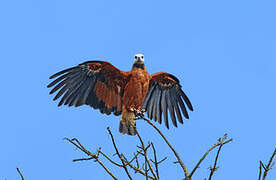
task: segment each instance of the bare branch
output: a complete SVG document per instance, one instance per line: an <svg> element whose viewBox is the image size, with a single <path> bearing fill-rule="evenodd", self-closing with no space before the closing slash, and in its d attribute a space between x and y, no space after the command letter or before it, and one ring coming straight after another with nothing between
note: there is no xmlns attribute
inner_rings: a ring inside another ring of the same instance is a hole
<svg viewBox="0 0 276 180"><path fill-rule="evenodd" d="M111 137L113 145L117 155L121 161L124 169L129 179L132 180L132 178L129 173L126 165L125 164L124 160L121 154L120 154L115 142L113 135L111 132L110 128L108 126L107 131L108 129L109 134Z"/></svg>
<svg viewBox="0 0 276 180"><path fill-rule="evenodd" d="M211 180L214 173L218 168L217 166L217 162L219 154L223 145L224 144L220 144L219 147L218 151L217 152L217 153L213 167L210 168L210 171L209 180Z"/></svg>
<svg viewBox="0 0 276 180"><path fill-rule="evenodd" d="M24 180L24 178L19 168L16 168L18 173L19 173L19 174L21 178L21 180Z"/></svg>
<svg viewBox="0 0 276 180"><path fill-rule="evenodd" d="M131 164L129 164L127 165L135 171L135 173L138 172L140 174L146 176L144 177L148 176L148 178L155 180L155 178L151 176L146 174L146 172L145 172L139 168L139 164L137 156L136 159L137 165L138 167L137 168ZM125 162L128 162L127 158L122 154L123 158L124 158Z"/></svg>
<svg viewBox="0 0 276 180"><path fill-rule="evenodd" d="M261 175L262 173L261 166L264 170L264 171L263 175L262 180L265 180L267 175L269 171L270 170L271 170L274 165L273 158L275 157L276 153L276 149L275 147L273 154L271 156L269 161L267 165L265 166L262 161L260 161L260 165L259 170L260 168L259 172L260 170L259 175L259 179L261 179Z"/></svg>
<svg viewBox="0 0 276 180"><path fill-rule="evenodd" d="M167 139L159 129L148 119L144 117L140 117L144 120L154 128L161 136L173 152L178 161L181 166L183 170L185 175L185 179L189 180L190 175L189 174L188 170L186 166L183 162L180 157L176 151L172 146Z"/></svg>
<svg viewBox="0 0 276 180"><path fill-rule="evenodd" d="M258 180L261 180L262 170L262 162L260 160L259 171L259 176Z"/></svg>
<svg viewBox="0 0 276 180"><path fill-rule="evenodd" d="M139 166L139 162L137 156L135 158L137 166L137 168L141 168Z"/></svg>
<svg viewBox="0 0 276 180"><path fill-rule="evenodd" d="M148 180L148 170L147 165L148 163L146 161L147 161L145 157L145 161L144 165L145 163L145 167L146 177L145 175L146 179L147 180Z"/></svg>
<svg viewBox="0 0 276 180"><path fill-rule="evenodd" d="M154 161L151 162L154 162L156 175L157 175L158 179L160 178L159 174L158 163L159 165L157 158L156 150L153 143L151 141L151 146L153 150L154 156Z"/></svg>
<svg viewBox="0 0 276 180"><path fill-rule="evenodd" d="M73 162L84 161L88 161L94 159L94 157L89 157L91 158L86 158L74 159Z"/></svg>
<svg viewBox="0 0 276 180"><path fill-rule="evenodd" d="M164 158L157 163L160 164L166 160L168 158L166 157Z"/></svg>
<svg viewBox="0 0 276 180"><path fill-rule="evenodd" d="M129 161L127 162L126 166L127 166L132 163L136 158L137 160L137 158L141 153L141 151L137 151L136 155L134 152L134 157Z"/></svg>
<svg viewBox="0 0 276 180"><path fill-rule="evenodd" d="M93 159L101 165L104 169L114 180L118 180L118 179L115 175L114 176L111 172L99 159L98 156L100 149L97 150L97 153L92 153L82 146L82 144L75 138L71 139L67 138L64 139L66 140L75 146L75 147L79 149L89 156L91 157L89 158L77 159L73 160L74 162L78 161L87 160L91 160Z"/></svg>
<svg viewBox="0 0 276 180"><path fill-rule="evenodd" d="M227 135L226 133L224 137L219 139L217 143L212 146L203 156L196 165L192 171L190 175L190 179L192 176L198 168L201 163L206 157L209 153L211 151L218 146L226 144L232 141L232 138L226 141L225 141L227 137Z"/></svg>
<svg viewBox="0 0 276 180"><path fill-rule="evenodd" d="M128 168L132 169L136 173L143 175L147 179L157 180L160 179L159 169L158 165L167 159L167 156L158 162L157 153L154 145L151 141L146 147L139 133L137 131L137 137L139 138L141 145L137 146L138 150L130 160L127 159L124 154L120 153L117 146L113 135L110 129L111 128L107 128L109 134L111 138L113 146L116 152L114 155L119 157L122 164L118 163L111 158L103 152L102 152L100 148L95 152L97 153L92 153L88 150L75 138L71 139L65 138L65 139L74 145L78 149L79 149L90 157L87 158L73 159L74 162L80 161L95 160L95 162L98 162L113 179L117 180L118 178L114 176L106 166L99 160L99 155L103 155L109 162L118 167L123 168L127 175L130 180L133 180L130 174ZM190 174L187 168L178 154L164 135L149 119L143 117L139 117L144 120L156 130L166 143L174 154L177 159L175 163L180 164L184 172L185 180L191 180L193 175L199 166L206 157L214 148L219 147L216 156L213 166L209 169L211 170L209 177L209 180L211 180L214 173L217 169L217 163L218 159L222 146L232 141L232 139L227 140L227 135L219 139L217 143L212 146L203 156L196 165ZM264 169L270 169L273 165L272 160L274 156L270 160L267 166L268 168L261 163L260 166L263 166ZM144 156L144 162L142 166L139 165L139 161L138 157ZM148 150L151 148L153 152L153 159L148 157ZM131 163L136 163L137 167ZM155 166L153 169L153 165Z"/></svg>
<svg viewBox="0 0 276 180"><path fill-rule="evenodd" d="M150 146L150 144L146 147L145 148L144 143L139 133L138 132L137 130L137 135L140 141L141 145L140 149L141 148L143 150L145 159L145 167L147 167L147 163L149 168L149 169L156 180L157 179L158 179L155 173L154 172L150 162L148 159L147 150ZM144 170L147 171L147 170L148 169Z"/></svg>

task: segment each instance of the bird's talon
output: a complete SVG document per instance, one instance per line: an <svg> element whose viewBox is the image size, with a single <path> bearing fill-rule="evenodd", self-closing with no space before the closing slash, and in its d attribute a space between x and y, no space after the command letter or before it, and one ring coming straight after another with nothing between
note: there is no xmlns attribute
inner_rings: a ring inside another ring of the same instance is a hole
<svg viewBox="0 0 276 180"><path fill-rule="evenodd" d="M144 118L145 109L144 111L144 109L138 110L135 109L134 111L136 118L136 119L140 119Z"/></svg>

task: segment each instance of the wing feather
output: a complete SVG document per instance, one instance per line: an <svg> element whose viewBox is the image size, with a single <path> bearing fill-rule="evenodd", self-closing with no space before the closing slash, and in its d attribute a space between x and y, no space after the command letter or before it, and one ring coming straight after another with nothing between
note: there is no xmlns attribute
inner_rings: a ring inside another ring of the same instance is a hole
<svg viewBox="0 0 276 180"><path fill-rule="evenodd" d="M82 74L78 75L71 79L71 81L67 84L66 85L67 89L68 89L67 91L60 101L58 105L59 106L60 106L65 102L67 102L64 100L68 100L67 99L77 87L79 83L81 83L83 76L82 78ZM54 99L56 98L53 99L55 100L58 98Z"/></svg>
<svg viewBox="0 0 276 180"><path fill-rule="evenodd" d="M190 101L187 96L182 90L181 88L179 91L179 92L183 98L188 107L191 111L193 111L193 107Z"/></svg>
<svg viewBox="0 0 276 180"><path fill-rule="evenodd" d="M173 106L175 110L177 117L178 121L182 124L183 124L183 120L178 106L177 104L178 98L177 100L175 89L172 89L171 96L171 97L173 100Z"/></svg>
<svg viewBox="0 0 276 180"><path fill-rule="evenodd" d="M81 93L85 86L86 78L86 76L79 85L77 89L72 93L72 98L69 104L68 105L69 107L74 105L78 105L75 103L77 103L79 96L80 98Z"/></svg>
<svg viewBox="0 0 276 180"><path fill-rule="evenodd" d="M156 92L153 92L152 97L149 102L148 105L148 112L147 110L148 116L151 120L152 118L154 106L154 100L156 96Z"/></svg>
<svg viewBox="0 0 276 180"><path fill-rule="evenodd" d="M159 122L160 107L160 105L161 91L158 89L155 91L157 91L156 95L157 93L156 97L154 109L153 116L154 116L154 120Z"/></svg>
<svg viewBox="0 0 276 180"><path fill-rule="evenodd" d="M58 76L67 72L73 72L78 70L78 67L71 67L73 68L69 68L61 71L51 76L50 75L50 79L56 78Z"/></svg>
<svg viewBox="0 0 276 180"><path fill-rule="evenodd" d="M152 92L155 90L156 84L152 84L149 89L149 92L147 94L143 104L142 109L147 109L148 104L151 97L152 96Z"/></svg>
<svg viewBox="0 0 276 180"><path fill-rule="evenodd" d="M158 101L158 106L157 115L157 119L160 125L162 122L162 109L161 102L163 95L162 91L160 90L162 89L159 89L159 93L160 95Z"/></svg>
<svg viewBox="0 0 276 180"><path fill-rule="evenodd" d="M166 91L168 90L164 90L162 93L161 108L163 113L164 123L165 121L165 126L169 129L168 117L167 112L167 107L168 107L166 99Z"/></svg>
<svg viewBox="0 0 276 180"><path fill-rule="evenodd" d="M89 84L88 82L88 87L85 91L82 99L81 100L81 105L85 104L87 100L88 96L90 92L94 87L96 78L94 77L93 77L91 82Z"/></svg>
<svg viewBox="0 0 276 180"><path fill-rule="evenodd" d="M177 123L174 110L173 105L173 99L171 97L171 93L172 92L168 91L167 90L166 97L168 103L169 113L170 111L170 116L172 120L174 126L177 127Z"/></svg>
<svg viewBox="0 0 276 180"><path fill-rule="evenodd" d="M90 79L86 77L86 79L83 83L83 85L82 85L77 97L73 104L75 104L75 107L77 107L84 104L83 101L82 101L87 90L89 90L89 87L91 87L91 79Z"/></svg>
<svg viewBox="0 0 276 180"><path fill-rule="evenodd" d="M177 99L178 97L178 102L182 111L183 114L185 118L189 119L189 116L183 101L182 100L182 99L178 94Z"/></svg>

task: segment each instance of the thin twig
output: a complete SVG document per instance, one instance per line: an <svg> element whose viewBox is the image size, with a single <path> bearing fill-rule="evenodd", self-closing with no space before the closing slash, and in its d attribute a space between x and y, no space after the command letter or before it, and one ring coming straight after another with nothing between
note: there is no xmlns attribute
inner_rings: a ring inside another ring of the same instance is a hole
<svg viewBox="0 0 276 180"><path fill-rule="evenodd" d="M158 178L159 179L160 179L158 166L158 162L156 152L156 150L153 143L151 141L151 146L153 150L154 155L154 159L155 171Z"/></svg>
<svg viewBox="0 0 276 180"><path fill-rule="evenodd" d="M21 178L21 180L24 180L24 178L19 168L16 168L18 173L19 173L19 174Z"/></svg>
<svg viewBox="0 0 276 180"><path fill-rule="evenodd" d="M155 180L155 178L151 176L146 174L144 171L139 168L139 165L138 159L136 160L138 167L138 168L137 168L131 164L128 164L128 166L134 170L136 172L140 173L141 175L148 176L148 178ZM125 162L129 162L128 161L124 155L122 154L123 159L124 157Z"/></svg>
<svg viewBox="0 0 276 180"><path fill-rule="evenodd" d="M137 156L141 154L141 151L137 151L136 155L134 152L134 157L129 161L126 162L126 166L127 166L132 163L136 158L137 160Z"/></svg>
<svg viewBox="0 0 276 180"><path fill-rule="evenodd" d="M264 170L263 176L262 180L265 180L267 175L269 171L270 170L271 170L274 164L273 162L272 162L274 157L276 154L276 147L272 155L271 156L269 161L267 165L266 166L261 162L263 161L260 161L260 165L261 163Z"/></svg>
<svg viewBox="0 0 276 180"><path fill-rule="evenodd" d="M261 180L262 170L262 162L260 160L259 171L259 176L258 180Z"/></svg>
<svg viewBox="0 0 276 180"><path fill-rule="evenodd" d="M136 161L137 167L139 170L140 166L139 168L139 162L137 157L135 159Z"/></svg>
<svg viewBox="0 0 276 180"><path fill-rule="evenodd" d="M219 148L216 155L215 161L213 167L211 167L210 171L209 180L211 180L214 173L218 168L217 166L217 162L219 154L223 145L224 144L220 144Z"/></svg>
<svg viewBox="0 0 276 180"><path fill-rule="evenodd" d="M109 133L109 134L111 137L113 145L117 155L121 161L124 169L129 179L132 180L132 178L129 173L124 161L124 160L120 154L115 142L113 135L111 132L110 128L108 127L107 129Z"/></svg>
<svg viewBox="0 0 276 180"><path fill-rule="evenodd" d="M118 178L113 175L106 167L97 157L96 161L104 168L106 172L108 172L109 175L110 173L110 177L111 175L114 180L118 180Z"/></svg>
<svg viewBox="0 0 276 180"><path fill-rule="evenodd" d="M146 178L146 180L148 180L148 170L147 166L148 162L147 164L146 159L145 157L145 164L144 162L145 166Z"/></svg>
<svg viewBox="0 0 276 180"><path fill-rule="evenodd" d="M160 164L168 158L166 157L164 158L157 163Z"/></svg>
<svg viewBox="0 0 276 180"><path fill-rule="evenodd" d="M92 159L94 159L94 157L88 157L90 158L86 158L74 159L73 162L82 161L88 161Z"/></svg>
<svg viewBox="0 0 276 180"><path fill-rule="evenodd" d="M101 151L98 153L101 154L113 164L119 167L123 167L123 165L119 164L114 161L104 153Z"/></svg>
<svg viewBox="0 0 276 180"><path fill-rule="evenodd" d="M185 179L189 180L187 179L189 179L189 174L188 170L186 166L183 162L180 157L176 151L172 146L167 139L159 129L148 119L144 117L140 117L144 120L154 128L161 136L173 152L177 159L183 170L185 175Z"/></svg>
<svg viewBox="0 0 276 180"><path fill-rule="evenodd" d="M224 136L224 137L220 139L218 143L214 144L203 156L196 165L189 176L190 176L190 179L195 172L201 163L209 153L211 151L218 146L222 144L223 145L228 143L232 141L233 140L232 138L224 142L224 141L227 137L228 136Z"/></svg>
<svg viewBox="0 0 276 180"><path fill-rule="evenodd" d="M150 162L147 155L147 150L150 146L150 144L146 147L145 148L144 143L139 133L138 132L137 130L137 135L140 141L141 145L141 149L143 150L145 159L145 167L147 167L147 163L149 168L149 169L156 180L157 179L158 179L155 173L154 172Z"/></svg>

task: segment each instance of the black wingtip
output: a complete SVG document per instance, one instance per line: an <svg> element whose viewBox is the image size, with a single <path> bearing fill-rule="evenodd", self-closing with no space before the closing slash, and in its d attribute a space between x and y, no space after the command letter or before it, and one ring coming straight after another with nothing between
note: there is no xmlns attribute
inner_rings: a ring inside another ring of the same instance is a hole
<svg viewBox="0 0 276 180"><path fill-rule="evenodd" d="M54 93L55 91L53 88L49 93L50 95Z"/></svg>
<svg viewBox="0 0 276 180"><path fill-rule="evenodd" d="M182 89L179 90L179 91L184 100L187 105L189 109L189 110L193 111L193 107L189 99L185 93L184 93Z"/></svg>

